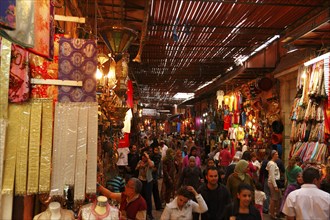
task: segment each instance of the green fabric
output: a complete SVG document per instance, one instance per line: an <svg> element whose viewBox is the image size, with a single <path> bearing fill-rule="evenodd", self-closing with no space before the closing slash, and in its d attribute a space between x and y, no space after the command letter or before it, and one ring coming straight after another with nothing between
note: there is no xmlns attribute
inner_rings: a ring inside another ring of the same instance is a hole
<svg viewBox="0 0 330 220"><path fill-rule="evenodd" d="M297 165L293 165L295 166L291 169L286 168L285 173L287 179L288 185L294 183L296 183L296 178L298 174L302 172L302 168Z"/></svg>
<svg viewBox="0 0 330 220"><path fill-rule="evenodd" d="M244 181L244 180L246 176L246 170L248 166L248 162L247 161L242 159L242 160L239 161L236 165L234 171L241 180Z"/></svg>

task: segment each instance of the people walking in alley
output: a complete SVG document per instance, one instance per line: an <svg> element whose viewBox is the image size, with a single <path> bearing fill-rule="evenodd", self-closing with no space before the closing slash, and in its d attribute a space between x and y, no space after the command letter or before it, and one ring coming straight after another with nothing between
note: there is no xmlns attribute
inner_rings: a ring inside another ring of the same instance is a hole
<svg viewBox="0 0 330 220"><path fill-rule="evenodd" d="M283 208L283 212L287 217L288 220L316 219L325 220L330 219L330 194L326 192L319 189L321 178L319 170L312 167L306 168L303 172L303 179L304 183L301 187L301 189L298 189L290 193L287 198Z"/></svg>
<svg viewBox="0 0 330 220"><path fill-rule="evenodd" d="M184 168L179 182L178 187L190 185L188 186L192 186L197 190L201 183L203 179L203 177L202 172L200 168L196 166L196 161L194 156L191 156L189 159L189 166Z"/></svg>
<svg viewBox="0 0 330 220"><path fill-rule="evenodd" d="M248 184L240 184L238 187L238 191L237 196L233 203L229 204L226 208L224 214L223 220L241 219L248 220L261 220L261 216L260 213L255 207L252 200L253 196L254 190L252 186Z"/></svg>
<svg viewBox="0 0 330 220"><path fill-rule="evenodd" d="M250 185L252 188L254 185L252 178L247 174L248 170L248 162L245 160L240 160L236 165L234 171L228 178L226 185L232 197L232 198L236 198L238 191L238 186L243 183Z"/></svg>
<svg viewBox="0 0 330 220"><path fill-rule="evenodd" d="M193 212L198 213L202 213L207 212L208 208L202 196L196 192L196 190L191 186L184 186L177 191L177 195L175 199L171 202L167 204L161 216L160 220L175 220L179 219L186 220L190 220L193 218L192 214ZM195 198L197 202L196 202L191 199Z"/></svg>
<svg viewBox="0 0 330 220"><path fill-rule="evenodd" d="M216 167L209 167L206 171L206 177L207 183L205 183L201 186L199 187L198 192L201 194L205 201L208 207L208 211L202 214L201 217L202 220L220 220L222 216L225 209L226 204L229 204L231 201L231 196L227 188L223 185L219 183L218 179L220 178L218 175L218 171Z"/></svg>
<svg viewBox="0 0 330 220"><path fill-rule="evenodd" d="M276 217L279 213L281 195L277 180L280 180L280 171L276 163L276 161L278 158L278 154L276 150L272 150L271 155L271 159L268 163L266 169L269 173L268 178L268 184L270 191L270 198L269 213L272 218L276 219L278 217Z"/></svg>
<svg viewBox="0 0 330 220"><path fill-rule="evenodd" d="M197 154L197 149L194 145L193 148L192 146L189 152L191 152L183 158L183 168L188 167L189 165L189 160L191 156L194 156L195 158L195 163L197 167L201 167L201 162L200 158Z"/></svg>
<svg viewBox="0 0 330 220"><path fill-rule="evenodd" d="M169 203L171 198L174 198L175 182L176 184L175 177L175 173L176 171L174 157L174 152L171 148L167 150L166 155L166 156L163 161L163 173L162 192L162 196L165 202L168 203Z"/></svg>
<svg viewBox="0 0 330 220"><path fill-rule="evenodd" d="M153 219L152 214L152 190L153 182L152 184L153 179L152 174L152 170L154 166L154 162L150 159L148 154L146 151L142 153L142 155L141 159L137 165L136 169L140 171L139 172L138 178L142 183L143 184L141 194L144 198L146 200L147 206L147 214L149 219Z"/></svg>

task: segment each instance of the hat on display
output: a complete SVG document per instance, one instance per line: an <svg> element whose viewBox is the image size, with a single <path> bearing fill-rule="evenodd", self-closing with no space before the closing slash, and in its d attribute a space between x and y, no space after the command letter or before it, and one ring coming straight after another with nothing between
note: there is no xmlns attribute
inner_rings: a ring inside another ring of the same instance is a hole
<svg viewBox="0 0 330 220"><path fill-rule="evenodd" d="M274 145L282 143L282 134L279 134L273 133L271 137L272 144L274 144Z"/></svg>
<svg viewBox="0 0 330 220"><path fill-rule="evenodd" d="M273 83L272 79L271 79L267 77L263 77L263 78L258 79L256 83L256 87L261 90L264 91L268 91L273 87Z"/></svg>
<svg viewBox="0 0 330 220"><path fill-rule="evenodd" d="M279 134L283 132L284 128L284 127L281 121L277 120L275 121L273 121L272 124L272 129L274 133Z"/></svg>

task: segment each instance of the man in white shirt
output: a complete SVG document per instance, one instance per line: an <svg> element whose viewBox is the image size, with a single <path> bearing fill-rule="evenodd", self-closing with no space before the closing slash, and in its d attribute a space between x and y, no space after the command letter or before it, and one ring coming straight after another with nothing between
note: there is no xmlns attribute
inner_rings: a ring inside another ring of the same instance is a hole
<svg viewBox="0 0 330 220"><path fill-rule="evenodd" d="M326 192L319 189L321 178L319 170L311 167L304 170L303 175L304 184L301 187L301 189L296 190L290 193L287 198L282 211L287 217L288 220L302 220L306 219L321 220L326 220L330 219L330 194Z"/></svg>

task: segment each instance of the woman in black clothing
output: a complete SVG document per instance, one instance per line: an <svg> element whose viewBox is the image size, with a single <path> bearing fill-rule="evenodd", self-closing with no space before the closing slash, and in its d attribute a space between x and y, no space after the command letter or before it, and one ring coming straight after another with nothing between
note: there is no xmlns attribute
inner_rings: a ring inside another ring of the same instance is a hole
<svg viewBox="0 0 330 220"><path fill-rule="evenodd" d="M233 203L228 205L225 210L224 215L224 220L261 220L260 212L254 207L253 203L252 198L254 198L252 194L253 193L253 189L250 185L246 184L240 184L238 188L237 198Z"/></svg>

